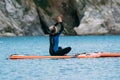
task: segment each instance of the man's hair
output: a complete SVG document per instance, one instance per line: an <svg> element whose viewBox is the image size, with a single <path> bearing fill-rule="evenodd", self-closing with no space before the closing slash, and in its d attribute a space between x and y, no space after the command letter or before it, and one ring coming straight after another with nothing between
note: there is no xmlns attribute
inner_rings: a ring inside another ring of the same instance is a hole
<svg viewBox="0 0 120 80"><path fill-rule="evenodd" d="M50 33L56 33L57 32L57 28L55 26L51 26L49 27Z"/></svg>

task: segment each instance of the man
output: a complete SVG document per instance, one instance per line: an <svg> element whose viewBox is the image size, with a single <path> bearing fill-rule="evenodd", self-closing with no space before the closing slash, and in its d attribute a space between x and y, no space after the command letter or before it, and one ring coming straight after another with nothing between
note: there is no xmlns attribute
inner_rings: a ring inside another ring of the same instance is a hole
<svg viewBox="0 0 120 80"><path fill-rule="evenodd" d="M49 28L50 32L49 34L50 48L49 49L50 55L55 56L63 56L67 54L67 53L71 51L71 47L67 47L63 49L60 47L58 47L59 41L59 37L62 32L63 32L64 28L62 21L62 19L59 15L57 18L57 23ZM56 27L59 23L61 25L61 29L57 32L57 27Z"/></svg>

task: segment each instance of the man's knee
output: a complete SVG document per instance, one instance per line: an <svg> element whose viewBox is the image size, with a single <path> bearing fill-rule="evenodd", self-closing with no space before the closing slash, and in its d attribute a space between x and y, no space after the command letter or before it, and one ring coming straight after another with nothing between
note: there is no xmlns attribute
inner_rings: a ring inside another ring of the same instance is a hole
<svg viewBox="0 0 120 80"><path fill-rule="evenodd" d="M58 47L59 50L63 49L61 48L63 47Z"/></svg>
<svg viewBox="0 0 120 80"><path fill-rule="evenodd" d="M66 48L70 51L72 48L70 47Z"/></svg>

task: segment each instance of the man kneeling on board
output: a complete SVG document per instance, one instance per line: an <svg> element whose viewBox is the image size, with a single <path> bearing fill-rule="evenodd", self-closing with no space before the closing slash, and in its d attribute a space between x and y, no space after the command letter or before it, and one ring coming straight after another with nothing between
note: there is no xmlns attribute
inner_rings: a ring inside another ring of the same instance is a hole
<svg viewBox="0 0 120 80"><path fill-rule="evenodd" d="M59 41L59 37L62 32L63 32L64 28L63 24L62 19L59 15L57 18L57 23L54 25L49 27L50 33L49 31L49 36L50 46L49 51L50 55L55 56L63 56L70 52L71 51L71 47L67 47L63 49L60 47L58 47ZM58 31L57 32L57 27L56 27L59 23L61 25L61 29Z"/></svg>

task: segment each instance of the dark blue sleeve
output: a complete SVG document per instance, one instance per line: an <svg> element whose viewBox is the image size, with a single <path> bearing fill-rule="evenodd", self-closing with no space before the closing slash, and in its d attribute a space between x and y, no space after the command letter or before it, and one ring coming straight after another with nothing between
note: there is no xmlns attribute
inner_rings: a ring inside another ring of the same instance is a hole
<svg viewBox="0 0 120 80"><path fill-rule="evenodd" d="M63 32L64 28L63 24L64 23L60 22L61 28L59 32L58 33L59 35Z"/></svg>
<svg viewBox="0 0 120 80"><path fill-rule="evenodd" d="M56 26L58 25L58 22L57 22L53 25Z"/></svg>

